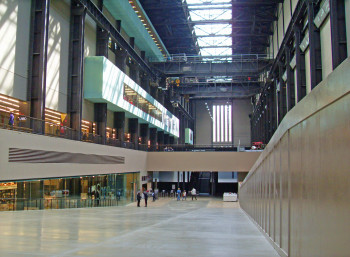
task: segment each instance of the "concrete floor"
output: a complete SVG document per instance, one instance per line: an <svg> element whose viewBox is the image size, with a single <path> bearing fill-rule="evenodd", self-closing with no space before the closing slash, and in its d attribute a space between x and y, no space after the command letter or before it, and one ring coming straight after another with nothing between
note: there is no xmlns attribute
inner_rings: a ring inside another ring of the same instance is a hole
<svg viewBox="0 0 350 257"><path fill-rule="evenodd" d="M162 199L154 203L150 202L148 207L137 208L135 204L123 207L118 207L32 211L0 212L0 257L10 256L12 257L21 256L141 256L145 257L170 256L193 257L197 256L234 257L248 257L263 256L270 257L279 256L255 226L241 210L237 203L224 203L219 199L201 198L197 201L178 201L171 199Z"/></svg>

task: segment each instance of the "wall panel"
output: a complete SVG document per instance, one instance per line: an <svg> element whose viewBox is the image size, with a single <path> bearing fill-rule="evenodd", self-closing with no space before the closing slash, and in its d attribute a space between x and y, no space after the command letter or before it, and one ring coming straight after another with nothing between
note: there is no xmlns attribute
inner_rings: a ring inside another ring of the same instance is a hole
<svg viewBox="0 0 350 257"><path fill-rule="evenodd" d="M286 32L290 22L291 18L291 8L290 4L291 4L290 0L285 0L283 5L284 19L284 32Z"/></svg>
<svg viewBox="0 0 350 257"><path fill-rule="evenodd" d="M281 248L288 254L288 243L289 223L289 203L288 188L289 168L288 149L289 145L288 144L288 135L286 135L281 139L280 156L280 160L281 188Z"/></svg>
<svg viewBox="0 0 350 257"><path fill-rule="evenodd" d="M273 29L274 33L273 36L274 52L274 58L276 58L278 52L279 46L277 39L278 38L277 27L277 22L274 22L273 25Z"/></svg>
<svg viewBox="0 0 350 257"><path fill-rule="evenodd" d="M31 12L31 2L29 1L11 0L13 1L0 1L0 18L1 16L0 28L0 93L17 98L21 100L27 100L28 59L29 53L29 43L30 23L29 23Z"/></svg>
<svg viewBox="0 0 350 257"><path fill-rule="evenodd" d="M70 28L69 24L70 20L70 9L69 5L62 1L55 0L50 3L49 29L48 42L48 58L47 67L46 90L46 107L55 110L65 113L67 113L67 101L68 65L69 52L67 50L69 47L69 32Z"/></svg>
<svg viewBox="0 0 350 257"><path fill-rule="evenodd" d="M310 55L309 48L307 48L307 50L305 52L305 70L306 86L306 94L309 94L311 91L311 80L310 59Z"/></svg>
<svg viewBox="0 0 350 257"><path fill-rule="evenodd" d="M332 47L330 38L331 38L330 18L328 15L328 17L324 22L320 29L320 33L321 51L322 71L322 76L324 80L332 71Z"/></svg>
<svg viewBox="0 0 350 257"><path fill-rule="evenodd" d="M85 28L84 47L84 55L85 57L90 56L95 56L96 54L96 24L87 14L86 16Z"/></svg>
<svg viewBox="0 0 350 257"><path fill-rule="evenodd" d="M294 13L296 7L299 1L300 0L291 0L292 4L292 13Z"/></svg>
<svg viewBox="0 0 350 257"><path fill-rule="evenodd" d="M262 154L258 159L240 187L240 202L243 209L252 217L260 216L258 213L250 213L250 210L245 208L255 196L246 197L246 191L256 192L253 187L260 183L269 183L261 179L261 173L270 172L274 175L275 186L271 186L270 203L270 217L269 221L270 231L266 231L272 241L281 247L278 251L281 256L315 256L319 257L334 256L349 256L350 246L347 239L350 232L349 220L350 206L348 199L350 198L350 174L348 170L350 163L348 156L348 146L350 142L350 91L348 84L350 77L350 58L348 58L294 107L285 117ZM280 195L281 197L281 213L278 212ZM267 168L266 161L275 166ZM281 241L279 241L279 229L281 229Z"/></svg>
<svg viewBox="0 0 350 257"><path fill-rule="evenodd" d="M278 29L278 47L280 48L281 45L284 37L283 19L283 5L281 4L279 4L278 11L278 23L277 21Z"/></svg>

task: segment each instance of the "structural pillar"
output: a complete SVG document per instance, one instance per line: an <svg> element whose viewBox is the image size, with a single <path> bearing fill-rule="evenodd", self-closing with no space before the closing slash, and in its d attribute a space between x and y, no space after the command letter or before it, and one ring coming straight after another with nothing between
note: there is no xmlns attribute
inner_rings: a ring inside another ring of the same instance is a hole
<svg viewBox="0 0 350 257"><path fill-rule="evenodd" d="M157 135L157 128L150 128L150 141L151 149L152 151L156 151L157 149L157 140L158 142Z"/></svg>
<svg viewBox="0 0 350 257"><path fill-rule="evenodd" d="M296 85L297 93L296 97L298 103L306 94L306 81L305 60L305 54L301 52L300 46L301 40L301 34L300 27L296 26L294 29L295 47L296 45L295 49L296 67L295 65L296 79L295 83Z"/></svg>
<svg viewBox="0 0 350 257"><path fill-rule="evenodd" d="M168 134L164 134L164 145L169 145L170 143L170 135Z"/></svg>
<svg viewBox="0 0 350 257"><path fill-rule="evenodd" d="M286 111L286 88L285 83L282 77L283 75L283 66L280 62L278 65L279 69L279 81L280 85L279 98L279 122L280 124L282 120L285 115Z"/></svg>
<svg viewBox="0 0 350 257"><path fill-rule="evenodd" d="M294 107L295 103L295 96L294 78L290 65L291 58L290 57L290 49L289 47L285 47L285 63L287 79L286 84L286 112L288 112Z"/></svg>
<svg viewBox="0 0 350 257"><path fill-rule="evenodd" d="M149 125L147 124L140 124L140 128L141 144L145 147L144 151L145 150L148 148L149 134L150 134Z"/></svg>
<svg viewBox="0 0 350 257"><path fill-rule="evenodd" d="M347 46L345 13L345 0L329 0L330 4L330 21L331 25L332 57L332 64L333 70L341 63L347 58Z"/></svg>
<svg viewBox="0 0 350 257"><path fill-rule="evenodd" d="M117 135L117 139L121 141L121 142L125 141L125 113L123 112L114 112L114 126L116 129Z"/></svg>
<svg viewBox="0 0 350 257"><path fill-rule="evenodd" d="M139 129L138 118L130 118L129 121L129 127L130 139L133 144L134 142L134 149L138 150L139 138Z"/></svg>
<svg viewBox="0 0 350 257"><path fill-rule="evenodd" d="M96 127L97 131L96 132L97 135L101 136L101 140L100 143L102 144L106 144L106 137L107 117L107 103L95 103L94 106L94 111L95 121L97 126Z"/></svg>
<svg viewBox="0 0 350 257"><path fill-rule="evenodd" d="M118 49L120 50L116 50L116 65L122 72L126 73L126 66L128 56L127 52L123 49Z"/></svg>
<svg viewBox="0 0 350 257"><path fill-rule="evenodd" d="M30 44L30 49L31 53L29 64L29 98L31 107L30 112L30 116L40 120L45 120L45 110L46 88L47 55L48 49L49 12L50 6L50 0L33 0L31 8L32 14ZM33 124L33 130L37 133L45 133L45 122L38 122Z"/></svg>
<svg viewBox="0 0 350 257"><path fill-rule="evenodd" d="M308 28L309 34L309 41L310 63L310 69L311 89L312 89L318 85L322 80L322 70L321 53L320 36L320 32L314 23L315 14L314 16L315 1L311 0L308 0L307 5Z"/></svg>
<svg viewBox="0 0 350 257"><path fill-rule="evenodd" d="M164 148L164 132L162 131L158 131L157 139L159 148L161 150L165 149Z"/></svg>
<svg viewBox="0 0 350 257"><path fill-rule="evenodd" d="M85 20L86 10L83 5L80 4L80 1L76 0L72 0L71 3L70 40L69 63L69 72L68 95L68 113L70 114L70 118L71 128L77 131L76 139L81 140L82 109L83 97L83 87L84 53L84 36Z"/></svg>

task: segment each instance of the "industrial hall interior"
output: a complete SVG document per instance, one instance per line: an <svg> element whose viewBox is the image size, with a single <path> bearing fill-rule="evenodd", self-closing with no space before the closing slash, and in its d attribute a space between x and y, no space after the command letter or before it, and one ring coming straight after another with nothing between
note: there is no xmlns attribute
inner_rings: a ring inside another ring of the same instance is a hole
<svg viewBox="0 0 350 257"><path fill-rule="evenodd" d="M349 151L350 137L350 0L0 0L0 256L140 256L289 257L350 257L349 233L350 193Z"/></svg>

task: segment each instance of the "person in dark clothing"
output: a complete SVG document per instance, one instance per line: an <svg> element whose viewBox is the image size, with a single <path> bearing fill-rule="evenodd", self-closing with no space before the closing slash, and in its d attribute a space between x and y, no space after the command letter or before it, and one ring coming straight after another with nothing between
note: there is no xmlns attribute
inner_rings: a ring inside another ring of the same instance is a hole
<svg viewBox="0 0 350 257"><path fill-rule="evenodd" d="M142 193L144 194L145 206L146 207L147 207L148 193L149 192L145 191Z"/></svg>
<svg viewBox="0 0 350 257"><path fill-rule="evenodd" d="M139 190L137 193L137 207L140 207L140 203L142 196L141 198L141 193Z"/></svg>

